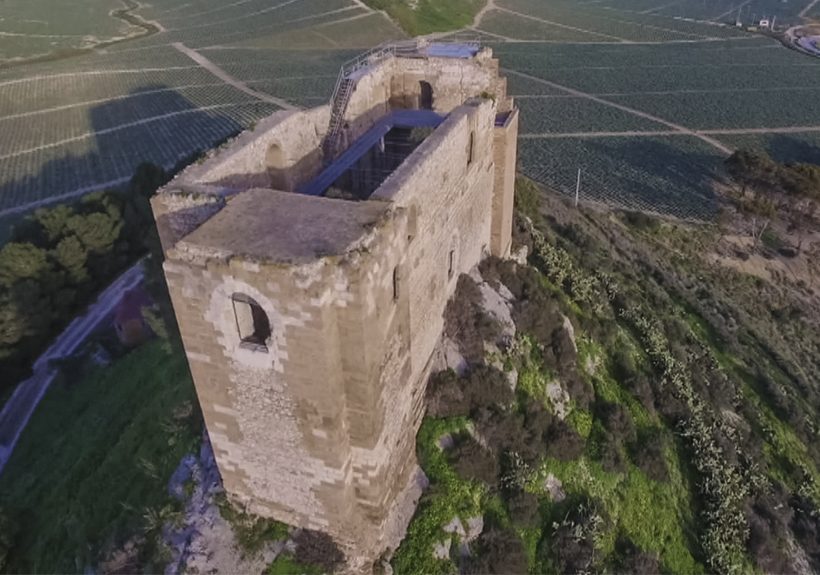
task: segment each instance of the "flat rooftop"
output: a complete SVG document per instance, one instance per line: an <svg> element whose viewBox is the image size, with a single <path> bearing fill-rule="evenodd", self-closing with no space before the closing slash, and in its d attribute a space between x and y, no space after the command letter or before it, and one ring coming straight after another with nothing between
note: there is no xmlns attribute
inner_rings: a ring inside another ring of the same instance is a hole
<svg viewBox="0 0 820 575"><path fill-rule="evenodd" d="M281 263L305 263L323 256L340 255L350 250L381 218L389 208L389 203L376 201L350 202L265 189L252 189L240 193L229 200L224 208L176 245L180 251L219 257L243 256L253 260Z"/></svg>

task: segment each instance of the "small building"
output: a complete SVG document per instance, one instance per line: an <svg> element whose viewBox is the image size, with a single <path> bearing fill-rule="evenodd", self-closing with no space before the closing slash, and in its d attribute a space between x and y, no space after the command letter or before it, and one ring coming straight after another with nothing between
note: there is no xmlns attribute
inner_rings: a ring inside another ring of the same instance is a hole
<svg viewBox="0 0 820 575"><path fill-rule="evenodd" d="M311 109L278 112L172 180L151 200L165 255L164 271L197 392L226 492L254 512L294 525L328 532L358 561L375 560L411 518L406 505L400 503L416 470L415 437L423 415L425 387L444 322L442 314L459 278L490 254L505 258L510 250L518 122L518 114L491 50L475 44L411 41L378 47L343 66L330 104Z"/></svg>

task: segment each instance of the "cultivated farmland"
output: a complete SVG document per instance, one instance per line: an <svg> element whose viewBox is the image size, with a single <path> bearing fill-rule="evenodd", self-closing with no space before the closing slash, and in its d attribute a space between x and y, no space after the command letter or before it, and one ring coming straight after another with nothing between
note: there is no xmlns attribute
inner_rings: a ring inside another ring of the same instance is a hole
<svg viewBox="0 0 820 575"><path fill-rule="evenodd" d="M522 114L521 167L524 172L557 189L573 194L578 167L582 169L582 198L688 217L708 217L712 210L712 181L722 177L719 166L728 151L745 142L778 149L780 159L809 156L820 119L820 105L811 95L820 85L820 62L785 49L775 41L725 25L726 1L609 0L577 3L566 0L494 0L468 30L494 49L507 73L510 92L518 96ZM137 36L94 51L0 67L0 216L29 209L48 199L73 197L87 190L119 184L145 159L168 167L214 145L277 110L293 106L311 106L327 101L341 62L377 43L405 36L403 31L383 14L356 0L201 0L157 0L132 11L147 29L107 15L120 4L99 0L83 0L69 17L57 12L49 34L84 35L82 25L93 26L101 43L132 32ZM39 24L10 18L43 3L5 2L0 9L0 32L36 35ZM798 12L794 3L753 0L749 8ZM231 85L213 73L215 69L233 78ZM78 16L93 8L96 20Z"/></svg>

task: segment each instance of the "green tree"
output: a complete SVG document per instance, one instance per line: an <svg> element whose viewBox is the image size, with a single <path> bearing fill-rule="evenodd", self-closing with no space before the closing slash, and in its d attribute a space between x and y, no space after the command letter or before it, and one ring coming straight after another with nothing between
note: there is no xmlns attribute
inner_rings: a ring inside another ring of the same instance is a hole
<svg viewBox="0 0 820 575"><path fill-rule="evenodd" d="M89 278L88 271L86 265L88 253L80 241L76 236L70 235L61 239L53 253L57 262L68 274L70 279L75 283L85 283Z"/></svg>
<svg viewBox="0 0 820 575"><path fill-rule="evenodd" d="M68 219L67 227L80 241L87 251L94 253L102 253L111 250L119 237L123 224L119 217L113 217L107 213L97 212L85 215L78 214Z"/></svg>
<svg viewBox="0 0 820 575"><path fill-rule="evenodd" d="M777 207L771 193L777 188L780 181L780 167L764 152L745 150L740 149L733 153L724 163L726 169L731 178L740 188L739 193L733 196L734 203L741 214L751 219L752 228L751 233L756 246L777 211Z"/></svg>
<svg viewBox="0 0 820 575"><path fill-rule="evenodd" d="M46 251L30 243L20 243L15 242L5 245L0 252L0 284L11 286L22 279L31 279L36 278L48 271L49 266Z"/></svg>
<svg viewBox="0 0 820 575"><path fill-rule="evenodd" d="M58 205L52 208L42 208L35 211L34 216L34 220L40 225L47 240L50 244L55 244L63 237L66 232L68 220L76 213L69 205Z"/></svg>
<svg viewBox="0 0 820 575"><path fill-rule="evenodd" d="M17 345L24 337L28 328L26 316L20 310L13 300L8 292L0 293L0 361L13 352L13 346Z"/></svg>

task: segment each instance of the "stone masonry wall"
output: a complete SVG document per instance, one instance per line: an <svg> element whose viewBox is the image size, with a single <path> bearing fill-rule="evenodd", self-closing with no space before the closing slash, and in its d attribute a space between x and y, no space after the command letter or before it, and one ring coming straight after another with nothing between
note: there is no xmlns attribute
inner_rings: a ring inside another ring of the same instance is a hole
<svg viewBox="0 0 820 575"><path fill-rule="evenodd" d="M361 238L346 248L336 247L305 262L304 257L269 261L186 240L216 212L230 206L230 195L217 193L220 187L279 178L290 186L303 177L321 144L320 122L327 119L327 106L310 112L280 114L266 124L262 135L241 135L222 155L186 171L152 201L166 252L165 274L200 403L226 491L253 511L294 525L326 531L363 558L374 560L387 544L384 526L397 522L387 514L416 467L415 437L422 416L424 388L442 328L444 307L454 292L459 274L467 272L490 252L503 256L509 251L518 113L511 114L505 126L495 127L496 112L512 107L496 74L497 62L485 54L473 60L391 59L363 77L348 111L360 120L354 130L365 130L372 114L387 112L387 103L412 99L421 78L433 84L435 108L450 115L365 203L332 200L286 194L263 196L271 207L310 205L322 227L322 210L334 211L334 206L386 206L381 219L362 227ZM272 335L264 351L240 342L231 299L240 293L258 302L269 319ZM286 172L272 173L270 146L282 146L275 159ZM201 197L178 191L199 186L209 192ZM501 90L494 99L471 97L489 90ZM315 235L318 231L297 229L287 233Z"/></svg>

